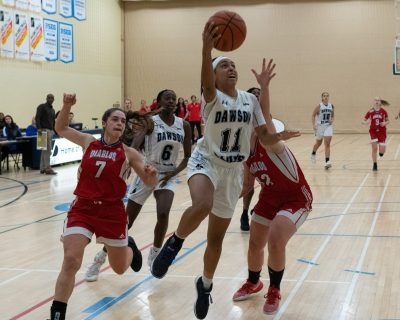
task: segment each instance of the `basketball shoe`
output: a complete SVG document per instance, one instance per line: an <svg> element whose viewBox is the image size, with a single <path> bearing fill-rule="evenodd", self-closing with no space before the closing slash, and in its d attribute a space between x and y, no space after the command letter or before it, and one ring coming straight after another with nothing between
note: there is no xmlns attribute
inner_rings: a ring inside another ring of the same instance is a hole
<svg viewBox="0 0 400 320"><path fill-rule="evenodd" d="M332 165L330 161L327 161L325 164L325 169L328 169L332 167Z"/></svg>
<svg viewBox="0 0 400 320"><path fill-rule="evenodd" d="M254 284L248 280L242 285L242 287L237 290L233 296L233 301L240 301L245 300L253 294L257 293L258 292L263 288L263 284L260 280L255 284Z"/></svg>
<svg viewBox="0 0 400 320"><path fill-rule="evenodd" d="M153 246L150 250L147 261L147 263L150 269L151 267L151 266L155 258L156 258L160 251L160 249L158 249L156 250Z"/></svg>
<svg viewBox="0 0 400 320"><path fill-rule="evenodd" d="M203 283L202 278L203 277L199 276L195 279L195 284L197 293L197 297L196 301L194 305L194 311L196 318L200 319L204 319L207 315L210 303L213 303L212 298L210 294L212 290L213 285L211 283L211 287L209 289L205 289Z"/></svg>
<svg viewBox="0 0 400 320"><path fill-rule="evenodd" d="M136 272L140 271L140 270L142 266L142 256L141 252L138 248L134 240L131 236L128 236L128 245L132 250L133 252L133 256L131 264L131 268Z"/></svg>
<svg viewBox="0 0 400 320"><path fill-rule="evenodd" d="M240 219L240 229L243 231L249 231L250 229L249 222L249 218L247 212L243 212Z"/></svg>
<svg viewBox="0 0 400 320"><path fill-rule="evenodd" d="M281 299L280 290L274 287L269 287L268 291L264 298L266 298L266 301L264 305L263 310L265 314L275 314L279 308L279 304Z"/></svg>
<svg viewBox="0 0 400 320"><path fill-rule="evenodd" d="M96 255L92 264L91 264L86 272L85 277L85 281L90 282L97 281L99 273L101 266L105 263L107 255L106 251L100 250Z"/></svg>
<svg viewBox="0 0 400 320"><path fill-rule="evenodd" d="M157 256L153 261L150 270L153 276L159 279L163 278L167 273L170 266L174 260L180 249L176 248L173 244L174 239L172 235L166 242L162 248L159 252Z"/></svg>

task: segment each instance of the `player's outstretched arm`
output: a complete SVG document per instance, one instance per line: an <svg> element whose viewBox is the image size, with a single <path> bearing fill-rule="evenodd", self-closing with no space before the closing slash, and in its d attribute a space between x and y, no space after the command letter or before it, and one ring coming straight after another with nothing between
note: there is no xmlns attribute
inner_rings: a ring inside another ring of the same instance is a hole
<svg viewBox="0 0 400 320"><path fill-rule="evenodd" d="M84 150L95 139L92 135L80 132L70 127L69 126L68 116L72 107L76 102L76 94L65 94L64 92L63 99L63 106L56 120L55 125L55 130L57 134L69 140L74 143L80 145Z"/></svg>
<svg viewBox="0 0 400 320"><path fill-rule="evenodd" d="M128 147L124 145L124 147L129 163L136 173L145 184L149 186L155 186L158 181L158 172L154 167L150 165L145 163L144 159L140 153L136 150L132 148Z"/></svg>

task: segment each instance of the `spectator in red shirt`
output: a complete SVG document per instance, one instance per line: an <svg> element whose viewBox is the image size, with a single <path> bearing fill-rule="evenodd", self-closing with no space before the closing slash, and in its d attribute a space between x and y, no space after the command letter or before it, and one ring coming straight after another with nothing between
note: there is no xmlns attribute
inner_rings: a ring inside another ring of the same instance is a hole
<svg viewBox="0 0 400 320"><path fill-rule="evenodd" d="M202 138L201 121L201 105L196 96L192 94L191 99L191 103L189 103L187 109L188 113L187 120L189 121L192 133L192 144L194 144L198 139ZM194 130L195 126L197 130L197 139L195 140Z"/></svg>
<svg viewBox="0 0 400 320"><path fill-rule="evenodd" d="M153 99L153 101L151 105L150 106L150 110L152 111L157 109L158 107L157 99Z"/></svg>
<svg viewBox="0 0 400 320"><path fill-rule="evenodd" d="M140 107L139 112L142 113L146 113L150 111L150 107L146 105L146 101L145 100L141 100L140 105Z"/></svg>
<svg viewBox="0 0 400 320"><path fill-rule="evenodd" d="M175 116L180 117L178 118L186 119L187 109L187 107L185 103L183 98L181 97L178 98L178 103L176 105Z"/></svg>

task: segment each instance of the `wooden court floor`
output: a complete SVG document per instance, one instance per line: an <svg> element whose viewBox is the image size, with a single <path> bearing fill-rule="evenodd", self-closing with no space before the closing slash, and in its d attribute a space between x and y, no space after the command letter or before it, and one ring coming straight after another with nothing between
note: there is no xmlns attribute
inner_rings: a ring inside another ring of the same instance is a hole
<svg viewBox="0 0 400 320"><path fill-rule="evenodd" d="M247 276L247 261L248 234L240 232L239 221L242 205L240 200L225 240L224 248L214 281L213 300L207 319L296 319L307 320L332 319L389 320L400 319L400 135L388 135L388 151L379 162L379 171L375 174L371 169L369 138L366 134L335 135L332 144L332 167L328 172L323 169L323 149L319 149L317 165L312 165L309 158L314 136L306 134L288 143L300 163L312 189L314 197L313 210L308 219L289 243L287 249L287 263L282 286L282 300L279 312L274 317L262 314L263 292L247 301L233 303L232 295ZM77 163L54 168L60 173L55 177L41 175L36 171L11 171L0 176L0 319L47 319L55 283L62 261L62 246L59 239L67 206L73 198L72 192L76 182ZM176 264L172 266L167 277L161 280L155 279L149 273L146 262L155 222L155 201L150 197L131 231L143 253L144 265L140 273L129 271L123 276L114 275L106 262L97 283L84 282L84 272L100 246L92 242L87 248L82 267L76 278L76 286L68 305L67 319L142 319L179 320L194 319L193 306L195 296L194 279L202 270L202 258L206 241L206 225L205 221L186 241ZM184 173L182 174L171 213L168 232L172 232L176 227L183 209L191 203ZM265 286L269 286L266 266L262 274Z"/></svg>

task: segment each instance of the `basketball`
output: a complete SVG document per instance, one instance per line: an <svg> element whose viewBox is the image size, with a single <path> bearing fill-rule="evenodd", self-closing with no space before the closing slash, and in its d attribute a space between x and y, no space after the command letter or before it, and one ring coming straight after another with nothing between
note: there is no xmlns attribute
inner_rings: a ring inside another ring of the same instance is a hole
<svg viewBox="0 0 400 320"><path fill-rule="evenodd" d="M221 51L226 51L224 52L232 51L240 47L244 41L246 36L247 31L245 22L240 15L234 12L225 10L223 11L219 11L210 17L208 21L209 23L213 22L215 26L218 26L218 32L221 36L215 45L215 48Z"/></svg>

